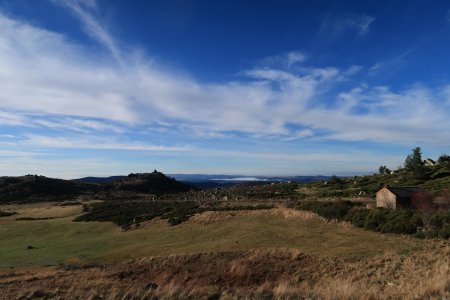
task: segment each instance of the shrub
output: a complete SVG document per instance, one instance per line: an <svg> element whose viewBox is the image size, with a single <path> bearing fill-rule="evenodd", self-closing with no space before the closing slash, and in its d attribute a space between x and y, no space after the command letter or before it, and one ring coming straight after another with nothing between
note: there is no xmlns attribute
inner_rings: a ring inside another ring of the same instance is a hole
<svg viewBox="0 0 450 300"><path fill-rule="evenodd" d="M421 230L420 230L416 232L415 237L417 238L424 239L425 237L425 233Z"/></svg>
<svg viewBox="0 0 450 300"><path fill-rule="evenodd" d="M416 228L424 226L423 225L422 218L419 214L415 213L412 216L410 221L412 225L414 225Z"/></svg>
<svg viewBox="0 0 450 300"><path fill-rule="evenodd" d="M346 221L351 222L354 226L362 228L364 225L366 219L371 210L367 209L356 209L352 208L349 212L345 218Z"/></svg>
<svg viewBox="0 0 450 300"><path fill-rule="evenodd" d="M168 215L168 217L172 217L174 215L169 215L172 212L176 211L178 205L183 206L190 206L191 211L199 207L191 203L193 202L181 204L177 202L127 202L107 201L105 202L95 203L90 206L85 206L84 208L87 213L78 217L73 221L110 221L120 226L125 229L128 229L132 224L136 224L145 221L150 220L156 217L161 217ZM177 213L182 214L179 207Z"/></svg>
<svg viewBox="0 0 450 300"><path fill-rule="evenodd" d="M358 205L349 201L327 202L312 201L310 202L302 202L298 204L297 208L303 210L307 210L315 212L319 215L324 217L329 220L335 219L338 220L343 220L353 206L354 205Z"/></svg>
<svg viewBox="0 0 450 300"><path fill-rule="evenodd" d="M450 232L450 211L430 212L428 219L429 226L425 226L424 230L419 228L423 227L423 212L419 211L405 210L390 210L382 208L370 209L363 208L358 204L347 202L302 202L297 205L297 209L310 210L328 219L333 219L344 220L352 223L356 227L361 227L365 229L386 233L403 234L414 234L419 238L449 238Z"/></svg>
<svg viewBox="0 0 450 300"><path fill-rule="evenodd" d="M125 202L111 201L104 201L106 202L95 203L91 205L85 205L83 210L87 213L78 217L73 221L107 221L112 222L120 226L124 229L128 229L133 225L137 225L141 222L150 220L156 217L163 219L167 219L167 222L172 225L177 225L186 221L194 214L203 212L208 210L212 211L216 210L220 211L231 210L244 210L267 209L273 208L273 205L242 206L224 207L200 207L197 203L192 201L178 202L143 202L129 201Z"/></svg>
<svg viewBox="0 0 450 300"><path fill-rule="evenodd" d="M428 227L430 227L431 223L431 220L436 209L436 207L433 200L434 200L434 195L431 193L424 192L420 192L416 194L412 197L411 203L412 201L412 206L419 212L422 219L423 226Z"/></svg>
<svg viewBox="0 0 450 300"><path fill-rule="evenodd" d="M382 225L386 222L387 218L387 210L386 210L382 208L377 208L370 211L366 218L363 226L365 229L369 229L373 230L378 231L380 230Z"/></svg>
<svg viewBox="0 0 450 300"><path fill-rule="evenodd" d="M437 238L439 234L439 231L434 229L429 229L424 232L426 238Z"/></svg>
<svg viewBox="0 0 450 300"><path fill-rule="evenodd" d="M415 225L411 222L413 214L411 211L393 211L388 213L387 217L387 221L381 226L380 231L384 233L410 234L414 234L417 230Z"/></svg>
<svg viewBox="0 0 450 300"><path fill-rule="evenodd" d="M11 216L17 213L15 212L6 212L0 211L0 217L6 217Z"/></svg>
<svg viewBox="0 0 450 300"><path fill-rule="evenodd" d="M438 237L446 239L450 238L450 224L446 224L446 225L442 227L442 228L438 233Z"/></svg>
<svg viewBox="0 0 450 300"><path fill-rule="evenodd" d="M207 209L210 211L231 211L250 210L259 210L270 209L274 208L274 205L267 205L259 204L261 205L251 206L247 206L249 205L243 206L241 205L237 206L233 206L217 207L213 207Z"/></svg>
<svg viewBox="0 0 450 300"><path fill-rule="evenodd" d="M433 214L430 218L430 227L435 228L441 228L445 226L446 224L450 224L450 211L445 211L447 212L437 212Z"/></svg>

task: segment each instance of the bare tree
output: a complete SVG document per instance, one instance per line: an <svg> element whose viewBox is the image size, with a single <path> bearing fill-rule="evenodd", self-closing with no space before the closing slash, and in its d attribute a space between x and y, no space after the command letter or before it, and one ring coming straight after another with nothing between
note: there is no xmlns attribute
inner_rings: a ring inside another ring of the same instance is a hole
<svg viewBox="0 0 450 300"><path fill-rule="evenodd" d="M445 190L440 194L439 201L440 206L443 206L440 208L446 209L450 209L450 190L448 189L446 190Z"/></svg>
<svg viewBox="0 0 450 300"><path fill-rule="evenodd" d="M433 213L436 209L436 207L434 203L434 196L432 193L424 192L420 192L416 194L415 194L412 199L412 206L418 211L419 211L422 219L423 225L426 229L430 227L431 220Z"/></svg>

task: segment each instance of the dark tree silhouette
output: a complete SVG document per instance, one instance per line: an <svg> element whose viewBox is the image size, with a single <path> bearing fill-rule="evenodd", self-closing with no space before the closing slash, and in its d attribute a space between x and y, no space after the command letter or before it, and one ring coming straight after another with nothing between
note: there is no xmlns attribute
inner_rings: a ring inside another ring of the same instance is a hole
<svg viewBox="0 0 450 300"><path fill-rule="evenodd" d="M424 178L425 176L424 162L423 162L421 154L421 147L417 147L413 149L412 150L413 153L408 155L405 160L404 166L407 171L412 171L415 177L418 178Z"/></svg>

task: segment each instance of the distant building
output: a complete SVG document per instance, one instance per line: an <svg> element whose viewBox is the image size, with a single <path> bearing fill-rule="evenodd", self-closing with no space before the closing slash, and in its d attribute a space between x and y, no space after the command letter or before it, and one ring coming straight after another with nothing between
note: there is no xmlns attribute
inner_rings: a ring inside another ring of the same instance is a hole
<svg viewBox="0 0 450 300"><path fill-rule="evenodd" d="M429 158L428 158L424 160L424 164L425 166L432 167L436 165L436 162L433 160Z"/></svg>
<svg viewBox="0 0 450 300"><path fill-rule="evenodd" d="M376 207L382 207L392 209L403 208L407 208L411 207L411 201L414 196L423 190L419 187L393 187L387 186L379 190L376 194Z"/></svg>

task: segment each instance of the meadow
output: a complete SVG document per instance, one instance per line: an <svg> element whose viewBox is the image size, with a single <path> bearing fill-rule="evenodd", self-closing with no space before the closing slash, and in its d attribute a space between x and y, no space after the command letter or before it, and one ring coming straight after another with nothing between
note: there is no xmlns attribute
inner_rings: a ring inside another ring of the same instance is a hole
<svg viewBox="0 0 450 300"><path fill-rule="evenodd" d="M449 268L450 245L447 240L422 240L400 235L381 234L356 228L346 223L331 222L313 213L279 206L272 209L228 211L209 211L194 215L186 222L173 226L165 220L156 218L127 231L111 222L72 222L84 212L81 205L62 206L45 203L37 204L1 206L1 211L13 211L18 214L0 218L0 289L10 298L92 298L98 297L115 299L182 298L204 298L215 295L223 299L239 298L239 294L254 298L263 298L268 295L273 298L317 297L322 298L375 298L380 289L386 290L387 299L401 295L413 299L419 296L435 298L448 294L450 281ZM431 274L425 283L423 277L424 271ZM400 290L414 283L410 291Z"/></svg>
<svg viewBox="0 0 450 300"><path fill-rule="evenodd" d="M188 222L173 226L160 219L132 230L125 231L113 223L107 222L73 222L72 220L82 212L81 206L53 206L46 204L11 207L17 214L0 219L0 266L55 265L72 260L82 261L88 263L104 263L131 258L146 256L222 251L243 251L256 248L277 247L287 247L322 255L337 255L349 258L365 257L383 253L387 249L401 253L409 252L421 247L421 242L414 239L382 235L326 221L311 214L282 208L270 210L239 212L206 212L205 215L218 215L211 221L200 221L195 217ZM285 211L292 213L286 215Z"/></svg>

